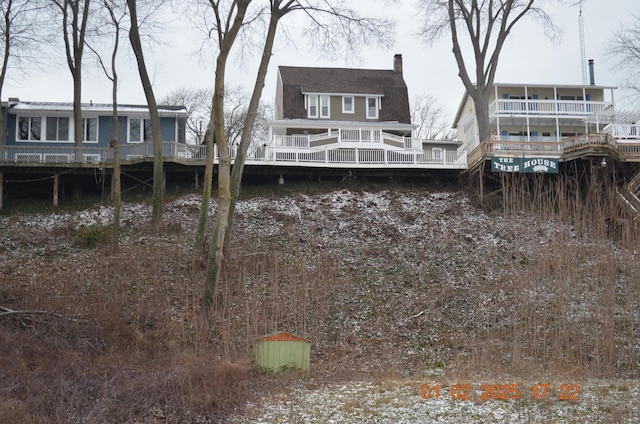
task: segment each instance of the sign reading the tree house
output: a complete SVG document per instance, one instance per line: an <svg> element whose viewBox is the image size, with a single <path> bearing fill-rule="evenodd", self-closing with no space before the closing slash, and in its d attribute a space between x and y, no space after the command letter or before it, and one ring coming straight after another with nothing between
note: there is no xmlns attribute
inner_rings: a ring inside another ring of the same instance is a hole
<svg viewBox="0 0 640 424"><path fill-rule="evenodd" d="M495 157L491 159L491 168L492 172L530 173L558 173L558 159L546 158Z"/></svg>

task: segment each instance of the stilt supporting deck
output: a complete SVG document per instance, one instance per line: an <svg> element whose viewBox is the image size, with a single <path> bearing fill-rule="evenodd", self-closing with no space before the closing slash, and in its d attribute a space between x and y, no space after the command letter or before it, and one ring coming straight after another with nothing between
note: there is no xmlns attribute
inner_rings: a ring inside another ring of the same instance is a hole
<svg viewBox="0 0 640 424"><path fill-rule="evenodd" d="M59 203L59 178L58 174L55 174L53 178L53 207L57 207Z"/></svg>
<svg viewBox="0 0 640 424"><path fill-rule="evenodd" d="M3 191L4 185L3 172L0 172L0 210L4 209L3 208L3 203L4 189Z"/></svg>
<svg viewBox="0 0 640 424"><path fill-rule="evenodd" d="M478 172L479 178L479 198L481 203L485 202L484 201L484 163L481 163L481 164L479 168L479 174Z"/></svg>

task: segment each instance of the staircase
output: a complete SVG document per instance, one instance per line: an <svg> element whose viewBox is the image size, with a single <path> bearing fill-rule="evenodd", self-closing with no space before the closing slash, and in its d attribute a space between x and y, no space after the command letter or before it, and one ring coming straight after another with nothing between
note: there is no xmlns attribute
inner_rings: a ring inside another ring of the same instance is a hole
<svg viewBox="0 0 640 424"><path fill-rule="evenodd" d="M630 181L621 188L620 187L616 187L617 192L624 204L626 204L632 212L634 216L634 220L637 220L640 216L640 171L638 171Z"/></svg>

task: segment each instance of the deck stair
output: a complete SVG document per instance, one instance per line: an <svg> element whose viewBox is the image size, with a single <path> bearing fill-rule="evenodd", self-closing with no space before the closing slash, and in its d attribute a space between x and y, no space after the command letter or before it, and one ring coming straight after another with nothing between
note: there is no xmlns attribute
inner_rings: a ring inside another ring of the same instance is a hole
<svg viewBox="0 0 640 424"><path fill-rule="evenodd" d="M621 188L617 188L618 195L634 214L634 220L640 218L640 171L638 171L630 181Z"/></svg>

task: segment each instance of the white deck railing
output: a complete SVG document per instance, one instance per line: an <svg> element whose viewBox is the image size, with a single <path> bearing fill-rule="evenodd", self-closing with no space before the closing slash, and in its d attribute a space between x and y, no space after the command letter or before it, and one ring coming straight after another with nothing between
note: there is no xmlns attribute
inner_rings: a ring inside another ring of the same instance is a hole
<svg viewBox="0 0 640 424"><path fill-rule="evenodd" d="M605 127L603 131L610 134L618 139L625 140L636 141L640 140L640 125L636 124L610 124Z"/></svg>
<svg viewBox="0 0 640 424"><path fill-rule="evenodd" d="M250 146L246 157L247 164L260 165L297 164L302 166L309 164L340 166L358 165L363 166L414 165L424 168L432 166L459 169L466 169L466 152L439 152L434 155L431 151L405 149L393 150L360 147L331 149L324 148L276 147L263 146ZM1 146L0 151L0 164L67 164L71 166L83 164L103 165L113 163L113 148L86 147ZM162 159L179 161L185 163L202 164L206 160L206 146L169 142L162 142ZM142 161L152 161L154 156L152 142L120 146L120 159L125 164ZM214 162L218 161L217 149L214 145ZM231 159L235 158L236 148L231 148Z"/></svg>
<svg viewBox="0 0 640 424"><path fill-rule="evenodd" d="M314 142L326 140L335 140L336 143L380 143L385 139L396 141L401 144L407 149L413 148L411 138L397 135L385 132L379 129L355 128L357 129L339 129L317 134L273 135L272 147L287 147L310 148Z"/></svg>

